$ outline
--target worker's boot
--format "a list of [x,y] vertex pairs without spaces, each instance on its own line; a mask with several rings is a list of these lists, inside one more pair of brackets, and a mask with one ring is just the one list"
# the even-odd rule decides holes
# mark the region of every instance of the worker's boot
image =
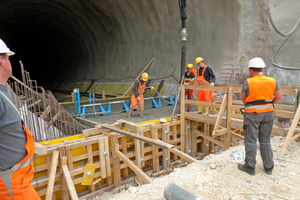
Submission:
[[209,113],[209,107],[205,107],[205,111],[204,115],[208,115]]
[[142,119],[143,117],[143,111],[140,111],[139,109],[139,114]]
[[198,106],[198,111],[196,112],[201,113],[202,113],[203,107],[204,106]]
[[247,173],[250,175],[253,175],[254,177],[255,173],[255,168],[248,166],[245,165],[247,164],[241,165],[243,164],[238,164],[238,169]]
[[129,110],[127,117],[126,115],[126,118],[130,117],[133,111],[134,110],[130,108],[130,112]]

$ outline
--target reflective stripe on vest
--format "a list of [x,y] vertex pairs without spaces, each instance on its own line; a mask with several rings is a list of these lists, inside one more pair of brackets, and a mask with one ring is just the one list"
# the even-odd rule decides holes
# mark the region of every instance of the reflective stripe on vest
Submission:
[[260,75],[255,75],[254,77],[250,78],[247,79],[249,90],[249,95],[245,98],[246,104],[250,102],[255,101],[265,100],[266,104],[265,104],[246,106],[245,111],[247,113],[255,113],[253,112],[259,113],[273,111],[274,109],[273,104],[271,103],[267,103],[268,102],[272,102],[276,87],[276,82],[274,78],[264,76],[263,74],[258,74]]
[[204,73],[206,69],[207,65],[206,64],[203,70],[201,76],[200,73],[200,66],[198,69],[198,73],[197,76],[198,74],[197,78],[199,79],[203,79],[201,80],[198,80],[196,81],[199,83],[206,83],[204,84],[200,84],[204,86],[208,86],[210,84],[208,84],[203,81],[201,81],[204,80],[208,82],[204,77]]
[[23,162],[19,164],[14,165],[10,170],[4,171],[0,171],[0,177],[2,180],[8,191],[13,198],[14,198],[13,193],[11,186],[11,181],[13,173],[20,169],[21,169],[28,166],[32,164],[33,160],[33,157],[30,157]]

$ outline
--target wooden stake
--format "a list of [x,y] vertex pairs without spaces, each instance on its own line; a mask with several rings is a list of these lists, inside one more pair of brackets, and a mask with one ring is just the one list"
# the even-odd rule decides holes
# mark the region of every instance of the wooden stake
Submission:
[[278,155],[278,159],[281,159],[285,154],[289,145],[292,140],[292,135],[293,137],[294,132],[299,120],[300,116],[300,106],[298,106],[295,116],[293,119],[291,126],[284,142],[282,146],[281,147],[280,151]]
[[48,177],[49,175],[48,182],[46,196],[45,200],[52,200],[53,196],[52,197],[53,193],[55,197],[55,193],[53,191],[55,179],[55,177],[57,166],[59,154],[59,151],[54,151],[52,155],[52,157],[51,164],[49,168],[49,172]]
[[[86,150],[88,158],[88,164],[93,164],[93,157],[92,146],[91,144],[86,146]],[[89,190],[92,192],[96,191],[95,190],[95,185],[91,184],[93,185],[88,186]]]
[[139,177],[147,184],[152,182],[152,179],[150,178],[138,167],[129,159],[123,154],[119,151],[116,151],[117,156],[131,168],[137,175]]
[[120,164],[120,160],[116,153],[116,151],[119,151],[118,136],[116,135],[112,135],[111,139],[112,149],[113,164],[114,180],[114,188],[117,188],[121,186],[121,176],[120,171],[121,173]]
[[98,141],[99,154],[100,164],[101,176],[102,178],[106,178],[106,160],[104,154],[103,156],[104,148],[104,143],[103,138],[100,138]]
[[[160,171],[159,168],[159,156],[158,147],[156,145],[152,145],[152,149],[153,161],[153,172],[155,173],[159,171]],[[158,139],[158,132],[156,127],[152,126],[151,129],[152,140],[153,139],[155,140]]]

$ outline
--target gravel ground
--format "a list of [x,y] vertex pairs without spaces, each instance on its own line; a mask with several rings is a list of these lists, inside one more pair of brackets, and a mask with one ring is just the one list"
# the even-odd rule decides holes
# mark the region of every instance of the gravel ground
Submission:
[[218,154],[212,154],[196,162],[181,168],[177,168],[171,173],[163,177],[153,179],[153,183],[136,187],[131,187],[127,190],[117,194],[107,193],[101,196],[95,197],[92,200],[164,200],[164,190],[168,183],[173,183],[177,185],[204,200],[212,199],[229,200],[280,200],[284,199],[295,200],[300,199],[300,170],[299,166],[300,162],[300,143],[293,141],[289,147],[287,154],[280,160],[276,159],[279,151],[279,145],[284,141],[284,137],[273,137],[271,142],[274,155],[275,166],[272,175],[267,175],[264,171],[259,149],[258,148],[257,155],[256,175],[252,176],[237,169],[237,161],[229,155],[234,151],[238,151],[244,156],[245,151],[243,144],[231,148]]

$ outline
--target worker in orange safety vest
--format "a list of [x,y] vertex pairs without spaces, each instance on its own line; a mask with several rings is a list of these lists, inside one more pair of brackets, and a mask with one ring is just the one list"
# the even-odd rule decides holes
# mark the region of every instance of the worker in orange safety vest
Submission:
[[[208,66],[204,64],[204,61],[202,57],[197,57],[195,61],[195,62],[199,67],[197,73],[197,79],[202,79],[196,81],[203,86],[214,86],[215,80],[215,76],[213,70]],[[198,90],[198,101],[211,102],[210,98],[212,97],[212,91]],[[203,109],[203,106],[198,106],[198,113],[201,113]],[[205,107],[205,114],[207,115],[209,111],[209,107]]]
[[[127,117],[131,115],[134,109],[138,106],[140,116],[143,117],[142,113],[144,110],[144,98],[143,93],[144,95],[145,91],[149,86],[148,79],[148,75],[147,73],[143,73],[141,77],[135,80],[134,85],[132,89],[131,103],[129,112],[127,116]],[[153,88],[155,87],[151,86],[151,90],[155,89]]]
[[[193,64],[187,64],[186,69],[187,67],[187,71],[185,72],[184,79],[184,84],[186,85],[193,84],[195,81],[195,75],[192,71],[193,67]],[[190,89],[186,89],[185,92],[185,97],[186,95],[188,100],[192,100],[193,96],[193,91],[195,90]],[[191,105],[188,105],[188,112],[190,112],[192,108]],[[181,108],[181,105],[179,102],[179,112]]]
[[40,198],[36,191],[31,184],[34,175],[33,164],[33,158],[35,150],[35,143],[31,133],[25,126],[21,118],[19,111],[13,103],[11,98],[8,94],[5,87],[7,79],[12,76],[12,71],[11,64],[9,60],[9,56],[16,54],[11,51],[0,38],[0,153],[0,200],[40,200]]
[[283,97],[279,87],[275,79],[271,77],[267,77],[263,75],[262,69],[266,66],[264,62],[261,58],[257,57],[250,60],[248,66],[251,77],[244,82],[241,93],[241,101],[245,104],[243,129],[245,134],[244,141],[246,154],[245,159],[245,165],[238,164],[238,169],[251,175],[255,175],[255,170],[257,150],[257,138],[260,144],[259,146],[264,168],[267,174],[271,175],[274,167],[272,147],[271,148],[270,137],[273,125],[273,121],[275,117],[274,108],[274,104],[280,101]]

